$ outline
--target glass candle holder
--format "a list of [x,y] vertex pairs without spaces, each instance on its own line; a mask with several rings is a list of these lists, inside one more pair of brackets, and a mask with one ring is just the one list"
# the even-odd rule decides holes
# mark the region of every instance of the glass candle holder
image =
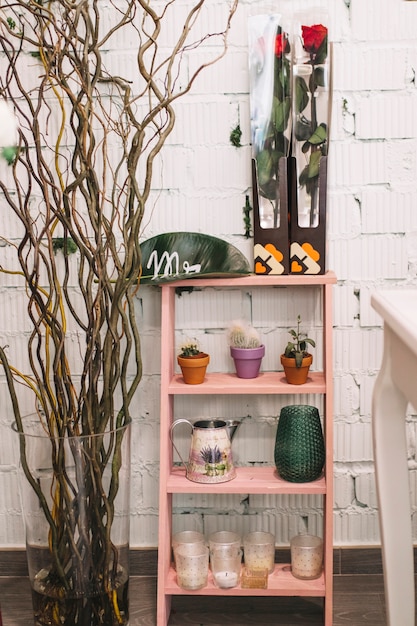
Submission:
[[174,550],[177,575],[177,583],[180,588],[187,590],[196,590],[204,588],[207,584],[208,580],[209,550],[205,545],[195,544],[192,547],[182,544]]
[[261,570],[266,569],[270,575],[274,570],[275,554],[275,537],[271,533],[260,531],[255,531],[247,534],[244,538],[243,547],[244,545],[244,558],[245,566],[251,570]]
[[216,550],[221,548],[226,555],[229,551],[232,556],[236,551],[240,549],[242,544],[241,536],[235,532],[229,531],[218,531],[209,535],[209,539],[208,539],[210,551]]
[[319,577],[322,571],[323,555],[323,540],[317,536],[305,534],[301,534],[292,538],[290,542],[291,552],[291,565],[292,575],[299,579],[311,580]]
[[242,558],[242,550],[228,547],[221,547],[210,551],[210,558],[211,568],[215,585],[220,588],[230,588],[235,587],[239,584]]
[[185,530],[187,531],[181,531],[175,534],[172,539],[172,546],[174,557],[174,565],[176,568],[175,561],[175,554],[176,548],[180,545],[184,546],[185,549],[190,548],[192,552],[194,545],[199,545],[206,546],[205,539],[203,534],[197,531]]

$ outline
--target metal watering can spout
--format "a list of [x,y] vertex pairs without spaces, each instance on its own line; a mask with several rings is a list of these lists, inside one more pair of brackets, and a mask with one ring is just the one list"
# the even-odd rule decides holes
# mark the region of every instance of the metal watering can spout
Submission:
[[230,440],[233,441],[234,436],[238,428],[244,419],[242,418],[238,419],[236,419],[224,420],[224,421],[228,430]]
[[201,420],[195,423],[202,425],[207,428],[213,428],[226,427],[229,437],[230,441],[233,441],[234,436],[243,419],[244,418],[236,419],[229,419],[216,418],[210,419]]

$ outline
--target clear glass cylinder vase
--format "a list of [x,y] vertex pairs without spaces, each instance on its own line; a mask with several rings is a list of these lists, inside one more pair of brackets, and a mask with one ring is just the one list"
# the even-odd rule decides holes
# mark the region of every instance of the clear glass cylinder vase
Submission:
[[23,419],[23,433],[14,426],[19,443],[19,464],[21,499],[25,525],[27,558],[32,595],[35,626],[82,626],[127,626],[129,622],[128,590],[129,582],[130,461],[130,423],[96,434],[76,435],[69,429],[56,434],[57,428],[52,432],[37,414]]

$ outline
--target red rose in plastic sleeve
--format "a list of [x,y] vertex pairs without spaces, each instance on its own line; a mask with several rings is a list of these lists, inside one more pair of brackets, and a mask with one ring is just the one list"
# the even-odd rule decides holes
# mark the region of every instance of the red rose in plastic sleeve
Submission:
[[289,156],[291,133],[291,55],[289,34],[281,22],[281,16],[277,14],[271,15],[257,15],[249,17],[249,64],[252,154],[256,161],[259,209],[261,226],[265,228],[277,228],[281,217],[280,198],[280,186],[286,185],[286,179],[279,180],[279,170],[280,158]]
[[275,55],[277,58],[281,58],[283,54],[284,53],[288,53],[290,50],[288,38],[286,37],[285,33],[279,33],[281,34],[277,34],[275,41]]
[[330,65],[328,57],[328,28],[322,24],[307,25],[301,23],[296,32],[296,41],[293,70],[293,104],[294,108],[293,141],[294,154],[297,165],[297,202],[299,223],[303,226],[317,226],[319,209],[319,175],[321,158],[328,155],[329,91],[329,77]]
[[326,38],[327,37],[328,29],[324,26],[320,24],[309,26],[302,26],[302,36],[304,44],[304,48],[307,52],[312,53],[316,53]]

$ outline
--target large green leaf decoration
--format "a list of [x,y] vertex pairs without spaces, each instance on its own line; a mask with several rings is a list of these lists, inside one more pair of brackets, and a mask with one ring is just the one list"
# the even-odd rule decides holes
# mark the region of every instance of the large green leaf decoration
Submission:
[[142,261],[142,272],[141,283],[153,283],[153,284],[187,278],[229,276],[239,276],[251,273],[249,263],[245,256],[233,245],[216,237],[199,233],[189,232],[174,232],[161,234],[144,241],[141,245]]

